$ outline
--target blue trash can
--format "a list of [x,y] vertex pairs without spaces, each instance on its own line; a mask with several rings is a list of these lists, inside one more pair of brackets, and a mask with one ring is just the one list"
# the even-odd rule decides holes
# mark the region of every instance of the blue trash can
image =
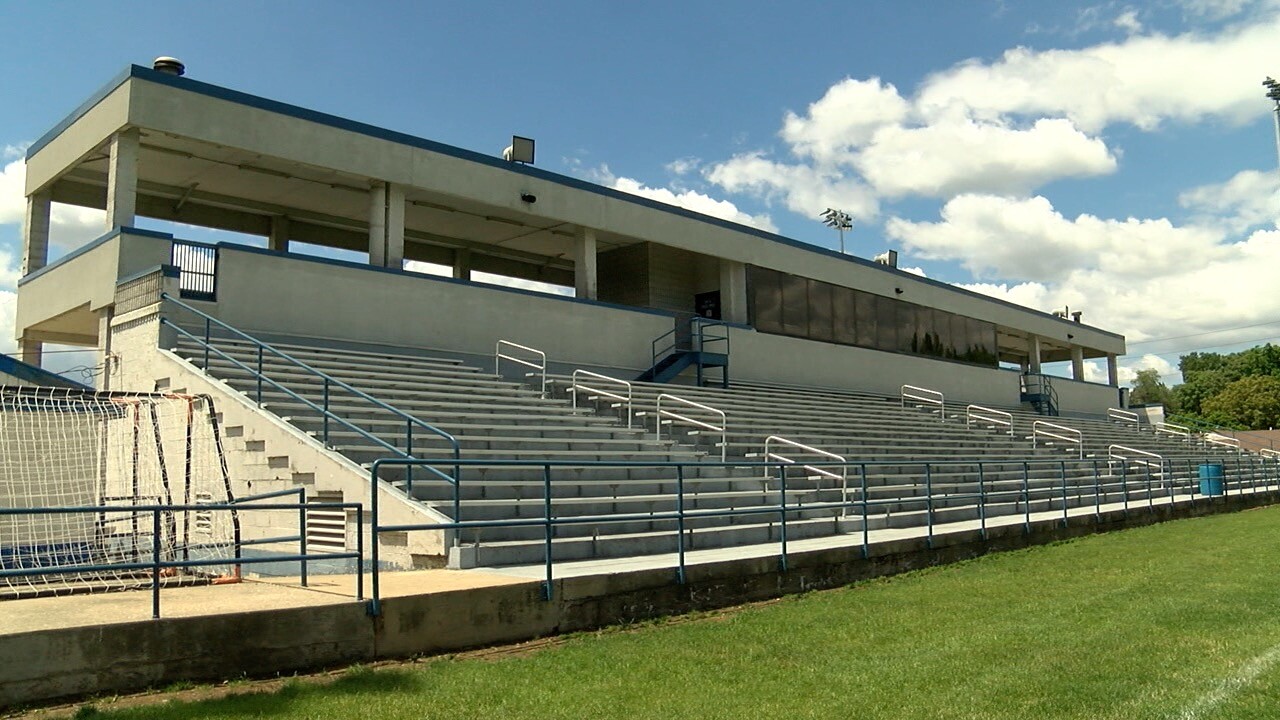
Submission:
[[1199,466],[1199,491],[1201,495],[1215,496],[1224,494],[1224,468],[1222,463],[1206,463]]

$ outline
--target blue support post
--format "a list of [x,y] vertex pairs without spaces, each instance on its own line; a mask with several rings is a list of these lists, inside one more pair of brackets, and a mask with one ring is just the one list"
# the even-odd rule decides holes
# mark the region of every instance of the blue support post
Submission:
[[1031,526],[1030,519],[1029,475],[1029,466],[1027,461],[1022,461],[1022,499],[1024,507],[1024,533],[1029,535]]
[[868,484],[866,462],[860,463],[861,487],[862,534],[862,555],[863,559],[869,558],[868,493]]
[[549,464],[543,464],[544,496],[545,544],[544,550],[545,554],[545,578],[543,586],[543,598],[548,601],[553,598],[553,528],[552,517],[551,472]]
[[781,545],[780,570],[785,573],[788,569],[787,508],[787,485],[786,470],[783,464],[779,463],[780,489],[780,541]]
[[931,463],[925,463],[926,503],[927,535],[926,543],[928,548],[933,549],[933,496],[931,470]]
[[980,523],[980,533],[981,537],[984,541],[988,539],[986,520],[985,469],[984,471],[985,464],[982,462],[978,462],[978,479],[979,501],[978,507]]
[[153,518],[152,529],[153,533],[152,552],[152,613],[153,619],[159,619],[160,615],[161,562],[160,557],[161,549],[160,545],[161,523],[160,513],[159,509],[152,509]]
[[686,583],[686,558],[685,535],[684,474],[684,464],[676,466],[677,474],[677,530],[678,536],[677,541],[678,557],[677,582],[682,585]]

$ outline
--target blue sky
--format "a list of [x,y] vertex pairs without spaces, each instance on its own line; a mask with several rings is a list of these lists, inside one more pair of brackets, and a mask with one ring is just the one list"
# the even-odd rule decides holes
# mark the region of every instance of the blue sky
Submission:
[[[1271,281],[1280,260],[1277,161],[1271,107],[1259,82],[1280,70],[1280,5],[1274,0],[1166,0],[1162,2],[986,2],[701,3],[383,3],[370,8],[347,2],[157,4],[41,2],[0,4],[0,20],[10,31],[0,58],[0,266],[0,350],[8,349],[22,201],[20,151],[127,65],[171,54],[186,62],[190,77],[476,150],[500,152],[513,132],[538,138],[538,166],[768,228],[807,242],[836,247],[836,236],[815,215],[831,205],[856,215],[848,251],[867,257],[894,247],[903,266],[1045,310],[1069,305],[1091,323],[1128,335],[1134,348],[1124,367],[1155,367],[1172,379],[1178,351],[1280,339],[1280,298]],[[94,214],[62,210],[54,237],[61,251],[96,234]]]

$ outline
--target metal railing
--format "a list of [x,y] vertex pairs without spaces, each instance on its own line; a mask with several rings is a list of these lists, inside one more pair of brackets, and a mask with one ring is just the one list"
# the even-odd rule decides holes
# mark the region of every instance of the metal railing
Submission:
[[[547,357],[545,352],[529,347],[505,340],[498,340],[495,346],[494,363],[495,376],[502,377],[501,366],[502,361],[505,360],[537,371],[526,376],[540,377],[540,394],[544,399],[547,395]],[[511,350],[516,350],[526,353],[525,357],[504,352],[504,348]],[[537,362],[528,358],[529,357],[537,358]]]
[[[979,531],[984,540],[997,515],[1022,525],[1024,535],[1031,533],[1034,521],[1053,520],[1065,527],[1073,515],[1100,518],[1105,510],[1128,513],[1144,506],[1154,515],[1158,496],[1161,503],[1218,503],[1233,495],[1260,494],[1280,499],[1280,463],[1241,457],[1232,462],[1214,459],[1227,466],[1221,496],[1200,493],[1196,460],[1186,457],[1180,469],[1170,460],[1165,483],[1155,482],[1149,464],[1144,472],[1110,475],[1102,460],[1047,460],[875,462],[808,461],[814,467],[857,466],[861,482],[856,490],[838,502],[788,502],[787,471],[793,462],[663,462],[500,461],[462,460],[463,465],[530,469],[541,474],[543,516],[460,522],[381,525],[374,493],[371,518],[372,615],[380,614],[379,534],[425,530],[459,533],[467,529],[541,528],[544,571],[543,598],[552,599],[557,529],[634,522],[669,524],[677,548],[674,582],[685,583],[690,522],[722,518],[757,518],[776,526],[780,569],[786,572],[789,562],[789,530],[792,525],[825,510],[861,522],[844,534],[859,534],[863,558],[870,558],[871,533],[869,520],[882,517],[907,501],[924,506],[922,529],[926,543],[932,548],[936,527],[955,521],[939,520],[938,511],[956,507],[976,507]],[[572,483],[585,468],[667,468],[675,474],[674,510],[607,514],[556,516],[556,471]],[[740,468],[762,467],[776,471],[781,491],[779,502],[744,507],[689,509],[687,500],[698,495],[686,488],[686,474],[709,467]],[[917,487],[910,496],[870,498],[867,480],[870,471],[882,466],[900,469],[905,465],[915,466],[924,480],[922,494]],[[376,488],[380,469],[387,466],[424,465],[439,461],[393,459],[376,461],[370,471],[371,487]],[[970,480],[933,484],[933,473],[961,466],[969,468]]]
[[[357,518],[363,517],[363,504],[357,502],[261,503],[260,500],[298,492],[290,490],[243,498],[228,503],[192,504],[165,504],[18,508],[0,507],[0,518],[23,516],[88,515],[99,518],[112,514],[150,515],[151,544],[149,548],[140,547],[137,557],[124,561],[36,567],[0,568],[0,578],[45,577],[100,573],[134,573],[139,577],[148,576],[153,620],[161,616],[161,591],[167,571],[183,569],[228,567],[233,569],[232,580],[239,580],[241,566],[266,563],[297,562],[302,564],[302,585],[307,585],[306,563],[321,560],[352,559],[356,561],[356,601],[364,600],[364,533],[357,532],[356,551],[311,553],[306,550],[305,513],[307,509],[341,509],[355,512]],[[167,557],[161,540],[165,537],[162,520],[165,515],[177,512],[222,512],[241,513],[247,511],[297,511],[300,519],[298,536],[228,541],[232,554],[191,559]],[[266,554],[245,558],[241,549],[247,545],[280,544],[297,541],[302,545],[298,554]]]
[[1077,457],[1083,460],[1083,434],[1079,430],[1046,421],[1033,421],[1033,449],[1037,448],[1041,437],[1049,439],[1046,445],[1051,445],[1054,441],[1075,444]]
[[1191,443],[1192,434],[1190,428],[1180,425],[1164,422],[1157,422],[1153,424],[1154,433],[1158,436],[1163,435],[1167,435],[1180,438],[1185,442]]
[[935,405],[941,419],[945,421],[945,398],[943,393],[938,391],[911,385],[903,384],[901,388],[901,407],[906,408],[908,400],[920,405]]
[[[778,443],[794,449],[840,463],[839,472],[834,472],[823,467],[807,463],[801,464],[802,468],[811,474],[840,482],[842,499],[847,498],[848,490],[848,475],[846,458],[842,456],[797,442],[781,436],[772,435],[765,438],[764,451],[762,457],[766,462],[779,462],[787,464],[795,464],[799,461],[794,458],[775,452],[771,449],[773,443]],[[766,465],[764,477],[771,477],[772,473]]]
[[1108,470],[1113,474],[1113,463],[1118,462],[1123,464],[1136,466],[1147,469],[1156,468],[1156,473],[1162,484],[1165,479],[1165,462],[1163,456],[1150,452],[1117,444],[1113,444],[1108,446]]
[[1219,434],[1215,432],[1211,432],[1204,435],[1202,439],[1206,447],[1210,445],[1231,449],[1237,452],[1242,452],[1240,440],[1236,438]]
[[1141,430],[1141,424],[1140,416],[1136,413],[1118,408],[1108,408],[1107,413],[1109,419],[1122,423],[1132,424],[1135,430]]
[[[179,334],[201,345],[204,352],[201,369],[208,372],[211,353],[252,375],[256,380],[255,401],[261,406],[264,383],[272,387],[320,414],[322,421],[321,439],[326,446],[330,446],[330,424],[334,423],[373,443],[377,447],[390,451],[393,456],[408,459],[414,458],[415,428],[444,440],[449,445],[454,460],[460,458],[460,444],[454,436],[396,408],[277,349],[240,330],[165,293],[161,293],[161,300],[172,304],[204,320],[204,338],[199,337],[163,315],[160,322],[172,328]],[[400,448],[333,412],[330,408],[333,388],[341,389],[353,397],[379,410],[389,413],[405,422],[404,449]],[[283,360],[307,374],[322,381],[322,400],[319,404],[267,376],[264,371],[264,356],[268,353]],[[252,344],[256,351],[256,368],[249,366],[214,346],[212,332],[214,326]],[[454,476],[456,485],[457,470],[455,466]]]
[[[700,429],[720,433],[719,447],[722,462],[727,458],[727,416],[725,412],[719,409],[670,394],[662,393],[657,396],[655,406],[655,431],[657,440],[662,440],[661,431],[662,425],[680,423]],[[692,408],[720,416],[721,422],[719,426],[663,408],[663,400],[688,408]]]
[[984,423],[992,426],[1006,428],[1000,432],[1012,437],[1014,433],[1014,419],[1011,413],[973,404],[969,404],[966,409],[966,428],[972,429],[974,423]]
[[1259,455],[1264,458],[1270,458],[1280,460],[1280,451],[1270,448],[1261,448],[1257,451]]
[[[571,385],[569,389],[572,399],[572,407],[576,410],[578,406],[578,396],[580,392],[586,393],[589,400],[601,398],[609,399],[618,403],[618,407],[625,407],[627,428],[631,429],[633,418],[633,387],[631,382],[614,378],[582,369],[575,369],[572,374]],[[619,386],[625,389],[625,395],[584,383],[579,381],[579,377],[586,377]]]

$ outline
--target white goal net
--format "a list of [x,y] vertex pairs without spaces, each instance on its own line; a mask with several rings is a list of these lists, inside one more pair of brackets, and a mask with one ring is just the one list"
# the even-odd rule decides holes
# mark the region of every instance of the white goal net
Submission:
[[238,518],[233,510],[202,509],[196,506],[226,503],[233,499],[211,399],[201,396],[120,393],[0,386],[0,598],[143,587],[152,582],[155,562],[194,562],[190,568],[163,568],[166,583],[197,580],[233,573],[238,542]]

